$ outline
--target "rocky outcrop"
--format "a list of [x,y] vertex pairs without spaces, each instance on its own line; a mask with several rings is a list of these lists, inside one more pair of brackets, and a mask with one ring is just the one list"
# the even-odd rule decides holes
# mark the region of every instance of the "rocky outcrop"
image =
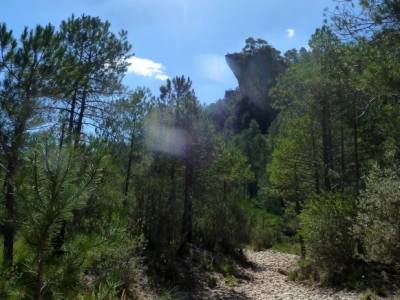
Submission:
[[241,52],[228,54],[225,57],[228,65],[237,79],[239,87],[237,89],[226,91],[224,98],[209,106],[208,111],[211,117],[219,128],[223,130],[227,130],[234,133],[239,133],[243,130],[248,128],[252,120],[256,120],[263,133],[267,132],[270,125],[277,115],[277,111],[273,109],[271,99],[268,95],[270,89],[275,83],[277,78],[286,68],[284,60],[280,53],[266,42],[261,40],[247,39],[246,46]]
[[277,51],[271,47],[265,47],[258,49],[251,53],[235,53],[226,55],[226,62],[234,74],[238,81],[240,91],[243,96],[247,96],[253,101],[262,103],[267,95],[269,89],[274,83],[278,75],[283,71],[285,67],[282,59]]
[[268,91],[274,84],[278,75],[284,71],[285,67],[284,61],[277,50],[269,46],[265,46],[254,50],[250,52],[245,52],[226,54],[226,62],[236,77],[239,85],[238,93],[243,100],[247,110],[254,111],[255,114],[253,118],[259,123],[261,128],[265,131],[274,118],[276,114],[271,105],[271,101],[268,95]]
[[268,93],[268,89],[273,85],[277,77],[284,69],[284,64],[277,54],[274,49],[265,47],[257,50],[253,53],[235,53],[226,55],[226,61],[236,78],[239,84],[239,89],[242,95],[249,98],[256,103],[263,104]]

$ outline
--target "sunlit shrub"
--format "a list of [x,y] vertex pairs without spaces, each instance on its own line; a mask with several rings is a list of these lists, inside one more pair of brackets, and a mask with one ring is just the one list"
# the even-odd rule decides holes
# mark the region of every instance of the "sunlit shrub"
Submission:
[[399,219],[400,211],[400,178],[393,170],[380,170],[376,167],[368,177],[366,183],[366,190],[362,193],[358,202],[358,212],[354,228],[354,232],[363,245],[363,253],[360,255],[367,261],[396,265],[400,266],[400,223]]
[[355,210],[351,199],[342,196],[341,194],[327,193],[309,200],[305,208],[300,217],[301,223],[301,231],[306,245],[307,255],[311,257],[315,263],[315,266],[327,276],[326,280],[334,280],[341,277],[351,266],[353,262],[353,255],[355,246],[355,242],[352,233],[352,229]]

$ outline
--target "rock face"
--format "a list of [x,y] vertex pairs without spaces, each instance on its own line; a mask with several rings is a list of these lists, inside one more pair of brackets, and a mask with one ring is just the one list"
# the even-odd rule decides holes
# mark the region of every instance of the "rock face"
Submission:
[[229,54],[225,56],[228,65],[238,81],[239,87],[238,91],[239,95],[244,101],[246,106],[250,106],[250,110],[255,112],[254,118],[259,124],[261,128],[265,131],[274,118],[276,114],[272,108],[270,99],[268,96],[268,92],[275,82],[278,75],[284,71],[285,65],[282,58],[277,50],[269,46],[266,46],[250,52],[244,52]]
[[226,62],[234,74],[238,81],[239,89],[243,96],[247,96],[253,101],[263,103],[268,93],[269,88],[273,85],[278,75],[283,71],[285,67],[283,62],[277,51],[271,47],[264,47],[258,49],[251,53],[235,53],[226,55]]

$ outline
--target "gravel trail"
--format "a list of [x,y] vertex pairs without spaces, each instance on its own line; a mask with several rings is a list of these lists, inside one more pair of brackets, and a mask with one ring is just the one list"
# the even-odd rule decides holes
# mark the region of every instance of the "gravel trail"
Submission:
[[271,300],[275,299],[288,300],[294,299],[315,300],[341,299],[346,300],[360,299],[360,296],[356,293],[344,290],[340,291],[327,288],[309,286],[294,282],[289,281],[286,275],[282,274],[295,269],[297,265],[298,257],[299,256],[267,250],[258,252],[246,252],[248,258],[255,266],[255,268],[242,270],[248,279],[239,279],[237,283],[232,287],[222,284],[206,299],[238,299]]

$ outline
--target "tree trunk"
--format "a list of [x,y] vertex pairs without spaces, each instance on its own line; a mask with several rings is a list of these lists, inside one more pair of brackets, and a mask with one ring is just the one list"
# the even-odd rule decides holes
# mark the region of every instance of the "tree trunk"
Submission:
[[301,259],[305,259],[306,255],[306,250],[304,240],[302,235],[300,233],[298,237],[299,238],[300,250],[300,255]]
[[[78,94],[78,90],[80,82],[82,79],[81,77],[80,80],[75,81],[73,93],[71,101],[71,106],[69,118],[68,131],[68,135],[69,143],[73,141],[74,125],[74,120],[76,107]],[[83,62],[82,61],[83,53],[83,47],[81,47],[79,55],[79,63]]]
[[[299,216],[303,208],[303,201],[300,199],[299,194],[299,182],[297,172],[297,168],[296,163],[294,167],[295,185],[295,211],[297,216]],[[306,255],[306,250],[303,238],[301,234],[298,235],[300,246],[301,254],[301,258],[304,259]]]
[[86,107],[86,101],[87,93],[88,92],[84,91],[82,97],[81,103],[78,120],[76,127],[75,134],[75,141],[74,145],[76,146],[79,144],[82,131],[84,115]]
[[43,268],[43,261],[40,257],[39,259],[37,271],[36,284],[36,293],[35,300],[41,300],[42,298],[42,288],[43,284],[42,280]]
[[167,223],[168,233],[168,243],[171,243],[174,239],[174,226],[172,217],[174,213],[175,204],[176,200],[176,179],[175,160],[173,160],[171,164],[170,171],[171,188],[168,199],[168,208],[169,216],[167,219],[168,225]]
[[192,160],[191,149],[189,149],[185,163],[185,177],[184,200],[184,208],[182,230],[183,246],[188,243],[192,243],[192,211],[193,189],[193,167]]
[[319,173],[319,169],[316,152],[316,146],[314,129],[312,126],[311,131],[311,140],[312,152],[312,156],[314,172],[314,181],[315,191],[318,195],[320,192],[320,185],[319,180],[320,182]]
[[344,131],[343,124],[341,121],[340,130],[340,134],[341,134],[340,138],[341,144],[340,142],[341,154],[341,191],[344,192],[345,176],[345,156],[344,137]]
[[74,93],[72,98],[71,101],[71,105],[69,118],[68,127],[68,131],[69,137],[67,138],[71,138],[73,132],[74,122],[75,109],[76,105],[77,91],[77,87],[75,87]]
[[61,127],[60,137],[59,144],[59,151],[61,151],[62,150],[65,136],[65,129],[66,125],[64,120]]
[[[3,229],[4,238],[3,245],[3,264],[5,267],[12,266],[13,262],[13,250],[16,226],[15,221],[16,216],[15,215],[15,187],[18,168],[18,164],[20,148],[23,144],[23,134],[25,130],[26,121],[29,119],[29,115],[31,111],[30,107],[25,108],[25,114],[19,119],[17,121],[14,132],[14,142],[6,155],[7,161],[7,166],[6,175],[4,180],[3,191],[5,202],[6,214],[6,218]],[[30,99],[28,96],[26,99]]]
[[353,98],[352,104],[353,108],[353,142],[354,150],[353,148],[354,154],[355,175],[355,188],[357,194],[359,190],[360,170],[359,160],[358,151],[358,117],[356,103],[356,99]]
[[129,190],[129,186],[131,175],[131,171],[133,159],[134,145],[134,139],[133,134],[131,137],[129,153],[126,174],[124,190],[124,202],[123,204],[124,208],[127,208],[128,196]]
[[[66,220],[63,220],[59,232],[52,241],[54,254],[58,255],[62,254],[62,247],[64,243],[65,239],[66,229],[67,224]],[[80,135],[81,133],[84,114],[86,97],[86,93],[84,91],[82,99],[79,116],[77,126],[74,133],[75,137],[74,144],[75,148],[79,144],[80,140]],[[73,139],[72,135],[74,123],[74,113],[76,104],[77,96],[77,87],[74,92],[74,95],[72,99],[70,116],[69,121],[67,142],[72,143]],[[60,151],[62,145],[60,142]]]
[[333,169],[332,140],[330,118],[331,118],[330,113],[330,108],[329,104],[328,99],[323,99],[321,103],[322,107],[321,121],[322,133],[323,154],[324,172],[324,181],[325,189],[328,191],[332,190],[331,172]]
[[5,197],[6,219],[4,223],[3,232],[4,237],[3,246],[3,265],[6,267],[12,266],[13,262],[13,251],[15,232],[15,193],[16,167],[17,157],[15,152],[8,164],[7,169],[7,173],[4,180],[3,192]]

